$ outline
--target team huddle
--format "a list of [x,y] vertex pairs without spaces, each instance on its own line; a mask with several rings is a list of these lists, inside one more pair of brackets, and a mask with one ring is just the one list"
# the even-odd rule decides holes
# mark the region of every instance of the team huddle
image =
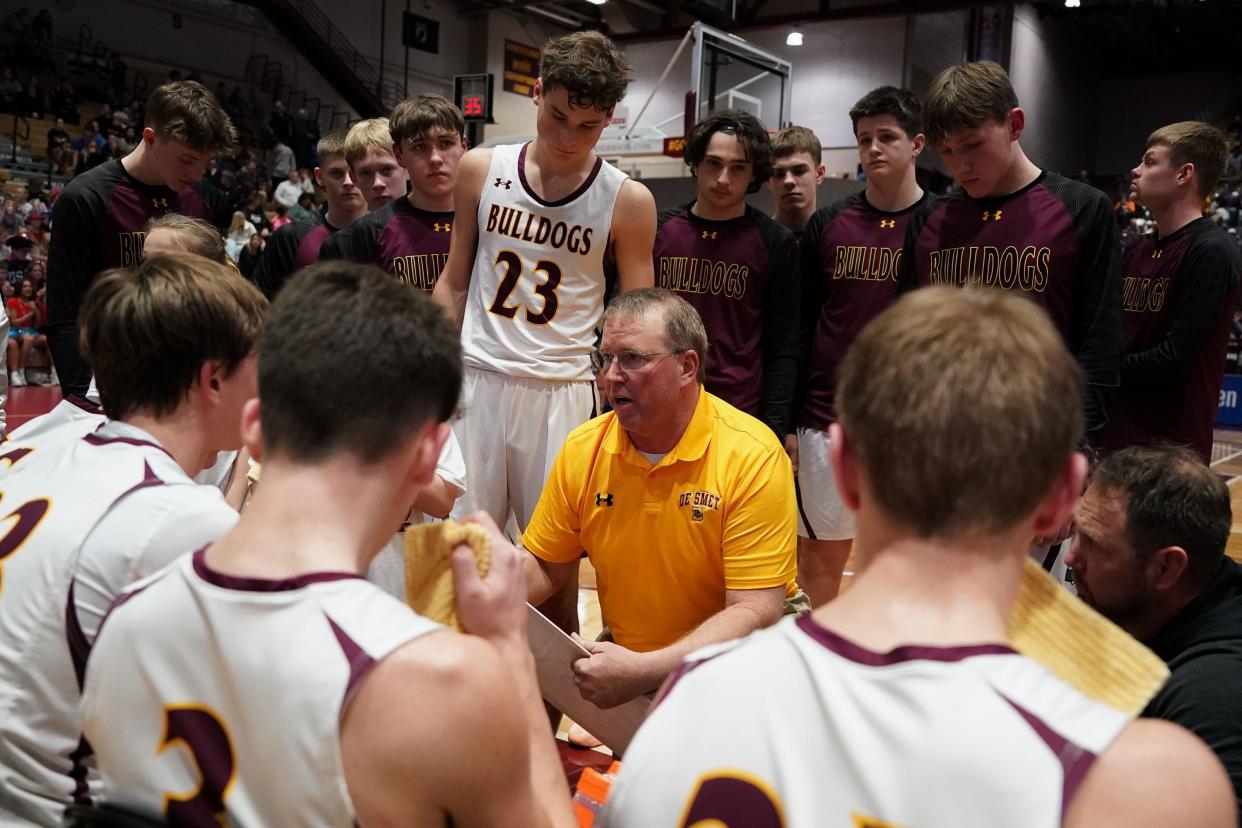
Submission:
[[[49,341],[66,399],[0,445],[0,825],[577,825],[536,677],[524,604],[532,603],[587,650],[567,668],[583,698],[605,709],[648,695],[655,706],[627,749],[600,824],[612,826],[1234,826],[1239,803],[1217,755],[1187,730],[1097,701],[1010,645],[1006,626],[1029,555],[1051,563],[1073,528],[1093,457],[1162,442],[1188,446],[1207,462],[1242,256],[1200,208],[1223,170],[1226,139],[1210,125],[1185,121],[1153,132],[1133,184],[1160,229],[1123,252],[1105,195],[1033,164],[1020,147],[1026,116],[999,65],[969,62],[940,72],[924,100],[893,86],[870,91],[850,111],[866,188],[820,209],[821,144],[810,130],[792,125],[775,135],[743,110],[719,110],[696,123],[684,143],[696,198],[658,213],[652,194],[594,152],[630,80],[626,56],[603,35],[587,31],[548,41],[533,92],[537,136],[528,143],[467,150],[463,115],[449,100],[424,94],[320,140],[315,177],[328,201],[321,222],[288,224],[273,234],[249,282],[231,266],[194,184],[236,134],[218,102],[195,82],[170,82],[153,92],[140,147],[75,179],[56,206],[48,271]],[[419,616],[404,603],[403,530],[411,524],[447,516],[484,527],[492,559],[483,577],[465,546],[452,553],[460,634]],[[605,631],[596,642],[576,636],[581,558],[595,570]],[[931,143],[961,188],[939,199],[918,186],[915,161]],[[774,217],[745,202],[764,185],[775,196]],[[839,595],[851,548],[859,560],[852,588]],[[1103,612],[1104,588],[1082,591]]]

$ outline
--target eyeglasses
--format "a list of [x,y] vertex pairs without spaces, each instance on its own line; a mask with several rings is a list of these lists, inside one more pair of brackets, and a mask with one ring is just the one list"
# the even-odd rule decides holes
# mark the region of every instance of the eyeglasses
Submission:
[[593,349],[590,355],[591,369],[594,374],[598,375],[604,373],[615,359],[620,369],[627,373],[640,370],[655,359],[660,357],[674,355],[684,351],[641,353],[643,352],[625,351],[615,354],[597,349]]

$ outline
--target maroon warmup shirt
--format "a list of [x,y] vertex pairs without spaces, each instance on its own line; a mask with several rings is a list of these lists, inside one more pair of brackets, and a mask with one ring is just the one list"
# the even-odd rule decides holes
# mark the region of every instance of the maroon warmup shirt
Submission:
[[269,239],[251,277],[254,282],[269,299],[273,298],[290,276],[302,268],[318,261],[321,246],[328,237],[338,230],[322,218],[319,222],[299,222],[288,224],[276,231]]
[[710,221],[692,214],[693,202],[661,213],[653,252],[656,286],[672,290],[696,308],[703,320],[709,340],[705,383],[707,390],[743,411],[761,419],[783,438],[790,424],[797,365],[800,289],[796,244],[791,231],[749,205],[743,216],[723,221]]
[[1120,388],[1113,397],[1104,443],[1106,450],[1159,443],[1188,445],[1210,463],[1213,439],[1212,432],[1242,269],[1242,257],[1236,240],[1206,217],[1201,217],[1163,238],[1152,232],[1133,243],[1124,256],[1123,317],[1125,339]]
[[433,289],[448,256],[454,212],[427,212],[415,207],[405,198],[400,198],[358,220],[349,227],[329,237],[320,250],[320,259],[344,259],[356,262],[375,264],[404,282],[429,292]]
[[1121,312],[1120,241],[1109,201],[1101,191],[1051,172],[1042,172],[1031,184],[1007,196],[973,199],[960,190],[920,210],[910,221],[899,274],[899,292],[927,285],[989,286],[1017,292],[1042,305],[1082,367],[1088,384],[1084,412],[1089,440],[1097,442],[1105,424],[1108,392],[1118,385],[1122,341]]
[[800,247],[803,288],[802,312],[803,360],[795,418],[796,426],[824,430],[836,419],[833,401],[838,367],[851,343],[866,324],[895,301],[897,280],[909,218],[930,198],[925,194],[918,202],[903,210],[890,212],[877,209],[870,204],[862,191],[817,211],[807,224]]
[[98,273],[106,269],[136,266],[141,260],[145,226],[150,219],[171,212],[213,222],[213,209],[205,186],[176,192],[165,186],[144,184],[128,174],[119,158],[105,163],[74,178],[55,203],[51,216],[53,231],[47,266],[47,297],[49,325],[75,325],[81,300]]

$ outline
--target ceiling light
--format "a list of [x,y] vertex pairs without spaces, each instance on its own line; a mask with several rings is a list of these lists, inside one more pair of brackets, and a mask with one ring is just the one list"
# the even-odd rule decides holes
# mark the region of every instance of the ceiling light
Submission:
[[595,5],[604,5],[608,0],[588,0],[586,1]]
[[787,46],[801,46],[803,43],[803,34],[798,30],[794,30],[788,34],[786,42]]
[[1081,5],[1081,0],[1064,0],[1066,8],[1079,8]]

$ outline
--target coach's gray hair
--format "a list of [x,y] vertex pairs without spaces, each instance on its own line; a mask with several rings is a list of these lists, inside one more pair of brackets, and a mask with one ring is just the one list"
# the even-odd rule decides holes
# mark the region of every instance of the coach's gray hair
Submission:
[[618,317],[629,319],[645,317],[653,311],[662,311],[665,337],[671,351],[679,353],[693,350],[698,356],[697,379],[701,385],[705,380],[706,357],[709,346],[707,335],[701,317],[692,305],[667,289],[654,287],[637,289],[621,294],[609,304],[603,316],[602,327],[606,328],[609,321]]

